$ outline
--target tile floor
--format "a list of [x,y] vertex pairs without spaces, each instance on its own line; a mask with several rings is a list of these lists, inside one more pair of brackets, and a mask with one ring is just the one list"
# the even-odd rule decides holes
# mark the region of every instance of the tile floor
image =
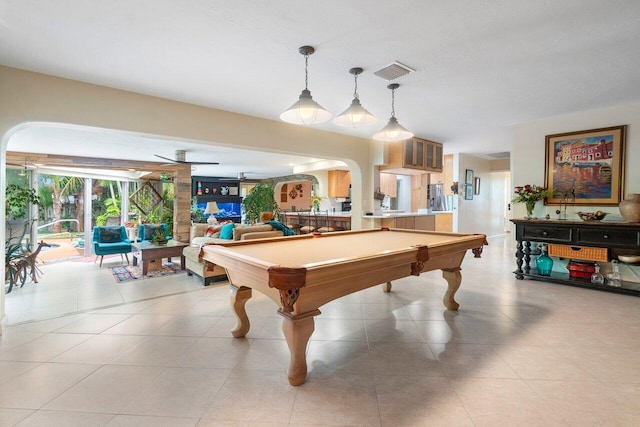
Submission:
[[[440,302],[446,286],[438,271],[399,280],[389,295],[376,286],[323,306],[308,348],[309,379],[300,387],[291,387],[286,380],[288,353],[274,304],[257,292],[246,307],[253,326],[245,339],[233,339],[228,332],[234,323],[229,307],[227,286],[200,287],[198,280],[182,275],[164,284],[165,277],[115,288],[102,276],[67,269],[62,287],[82,312],[9,326],[0,340],[0,426],[315,426],[638,426],[640,422],[640,298],[532,281],[516,281],[513,276],[513,251],[502,238],[491,239],[480,261],[468,255],[463,264],[463,284],[456,297],[462,308],[457,312],[446,311]],[[32,301],[34,312],[55,315],[44,306],[67,299],[64,294],[48,298],[45,288],[18,302]],[[7,298],[7,311],[14,317],[14,300]],[[89,309],[101,301],[110,308]],[[81,285],[73,282],[76,275],[83,276]],[[178,295],[157,296],[178,289]]]

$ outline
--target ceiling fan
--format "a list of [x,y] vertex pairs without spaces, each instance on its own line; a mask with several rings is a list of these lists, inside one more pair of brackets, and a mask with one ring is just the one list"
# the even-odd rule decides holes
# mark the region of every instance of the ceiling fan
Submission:
[[200,165],[219,165],[219,162],[204,162],[190,161],[186,161],[186,150],[175,150],[175,158],[173,159],[165,157],[160,155],[154,154],[154,156],[173,163],[181,164]]
[[239,181],[241,182],[246,180],[247,178],[245,174],[245,172],[238,172],[237,177],[233,178],[226,177],[220,178],[218,179],[221,181]]

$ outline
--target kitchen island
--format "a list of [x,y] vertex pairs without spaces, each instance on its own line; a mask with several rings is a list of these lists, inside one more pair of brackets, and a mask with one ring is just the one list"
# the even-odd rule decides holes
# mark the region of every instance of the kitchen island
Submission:
[[440,230],[438,219],[444,218],[444,216],[451,217],[452,213],[448,211],[416,212],[388,211],[379,211],[369,215],[365,214],[362,218],[372,220],[373,224],[372,228],[379,228],[383,227],[421,230],[432,231],[451,231],[450,221],[447,221],[448,225],[445,230]]
[[[347,211],[339,211],[335,212],[328,212],[328,221],[329,225],[337,229],[344,230],[351,230],[351,213]],[[299,224],[299,212],[292,211],[280,212],[281,219],[287,219],[280,222],[290,224],[294,223]],[[281,218],[283,214],[285,218]]]

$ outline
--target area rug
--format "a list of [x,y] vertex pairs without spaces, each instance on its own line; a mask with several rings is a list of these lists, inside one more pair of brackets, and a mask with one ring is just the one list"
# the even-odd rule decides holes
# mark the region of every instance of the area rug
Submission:
[[142,265],[132,266],[132,265],[112,267],[110,269],[114,278],[117,283],[121,283],[130,281],[154,278],[186,272],[187,271],[180,268],[180,264],[171,262],[164,261],[161,268],[159,268],[149,271],[146,277],[142,275]]

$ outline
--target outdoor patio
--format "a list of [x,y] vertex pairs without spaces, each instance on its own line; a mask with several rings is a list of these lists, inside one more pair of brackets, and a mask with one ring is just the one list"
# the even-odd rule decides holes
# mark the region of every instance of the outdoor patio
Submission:
[[[117,283],[109,268],[128,264],[119,255],[105,256],[102,269],[94,262],[95,256],[83,257],[83,250],[74,246],[75,239],[64,239],[44,239],[47,243],[52,244],[52,248],[43,248],[39,255],[38,267],[41,272],[37,285],[30,280],[21,288],[14,288],[12,292],[5,295],[6,314],[10,325],[36,320],[48,319],[73,313],[77,313],[175,294],[203,289],[201,279],[182,273],[161,277]],[[215,286],[228,284],[221,282]]]

